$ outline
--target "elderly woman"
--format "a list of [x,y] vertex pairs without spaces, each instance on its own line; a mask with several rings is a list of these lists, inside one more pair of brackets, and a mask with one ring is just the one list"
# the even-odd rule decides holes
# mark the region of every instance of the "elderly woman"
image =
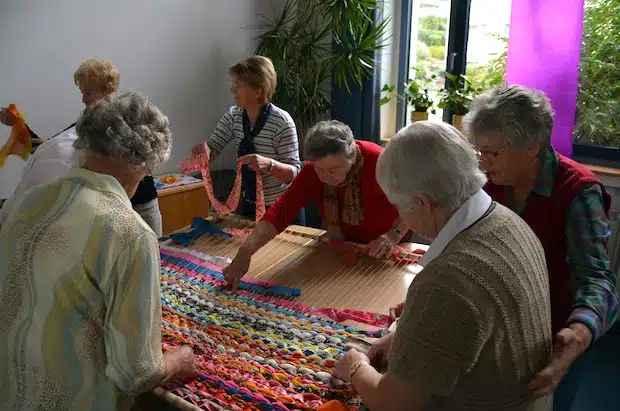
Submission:
[[397,211],[389,202],[381,189],[376,182],[375,173],[376,163],[383,148],[373,143],[355,140],[349,127],[338,121],[324,121],[319,123],[309,131],[305,139],[305,153],[308,161],[286,192],[267,212],[262,220],[240,248],[234,260],[224,271],[228,282],[236,288],[240,278],[247,272],[252,255],[288,226],[302,207],[314,200],[327,226],[327,232],[330,237],[361,243],[370,243],[370,254],[376,257],[384,257],[390,254],[393,247],[401,241],[404,235],[404,225],[398,217]]
[[49,185],[33,188],[0,230],[0,410],[128,410],[133,397],[167,380],[193,376],[196,365],[192,350],[186,347],[162,355],[158,244],[152,229],[132,209],[130,199],[142,179],[170,156],[171,138],[167,117],[143,96],[134,92],[110,95],[88,106],[76,126],[78,138],[75,143],[83,160],[80,168],[71,168],[69,175]]
[[[193,154],[206,153],[212,158],[217,157],[230,142],[234,141],[239,162],[243,164],[242,173],[241,197],[237,214],[254,219],[256,210],[256,172],[262,173],[265,203],[268,208],[279,198],[300,170],[299,146],[295,124],[289,113],[270,102],[277,85],[277,75],[272,62],[269,58],[261,56],[252,56],[232,66],[229,70],[232,85],[231,89],[236,105],[230,108],[222,118],[208,141],[193,148]],[[297,223],[303,224],[303,214],[300,215]]]
[[[4,223],[7,218],[29,189],[38,185],[53,183],[60,178],[66,176],[69,171],[74,153],[73,144],[77,138],[75,131],[75,122],[51,138],[38,148],[26,166],[23,176],[11,197],[0,207],[0,225]],[[90,59],[80,64],[73,76],[73,81],[79,89],[82,96],[82,102],[87,106],[119,89],[120,73],[116,66],[110,61],[99,59]],[[136,192],[131,198],[132,206],[160,237],[162,233],[162,223],[156,190],[153,177],[149,175],[141,181]],[[0,122],[8,126],[12,125],[16,119],[7,109],[0,109]],[[28,127],[33,141],[43,141]]]
[[494,200],[510,208],[521,216],[538,236],[545,250],[550,284],[553,333],[557,333],[554,359],[531,384],[534,394],[547,394],[553,390],[570,366],[570,372],[559,386],[554,399],[554,410],[569,410],[577,390],[576,386],[583,369],[584,359],[572,364],[591,344],[612,326],[617,316],[618,306],[614,276],[611,271],[606,245],[612,232],[609,220],[610,196],[595,175],[585,167],[559,154],[550,144],[553,124],[553,112],[549,101],[543,93],[517,86],[495,88],[475,100],[465,122],[469,137],[480,151],[480,161],[490,180],[486,189]]
[[[402,129],[391,141],[377,163],[377,179],[403,220],[415,233],[433,241],[423,260],[424,267],[409,287],[403,312],[396,331],[377,341],[368,357],[354,350],[349,351],[337,364],[334,372],[340,378],[351,383],[370,410],[476,410],[547,411],[551,409],[551,397],[532,398],[527,389],[528,380],[549,360],[552,345],[547,274],[542,246],[531,229],[513,212],[495,202],[482,190],[487,179],[479,169],[476,151],[456,129],[444,123],[419,122]],[[387,355],[387,369],[382,375],[372,364],[380,366]]]

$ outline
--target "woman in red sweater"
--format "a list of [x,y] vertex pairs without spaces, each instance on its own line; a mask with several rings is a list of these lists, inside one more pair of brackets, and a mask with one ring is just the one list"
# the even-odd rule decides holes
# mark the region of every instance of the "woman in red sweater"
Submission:
[[270,207],[262,220],[240,248],[232,263],[223,270],[227,280],[236,289],[239,280],[248,270],[252,255],[287,227],[305,205],[313,201],[317,204],[321,215],[327,226],[327,233],[329,237],[360,243],[369,244],[370,255],[379,258],[385,257],[392,252],[392,248],[402,240],[405,228],[398,216],[396,208],[391,205],[376,181],[375,173],[377,160],[383,148],[373,143],[355,140],[349,127],[338,121],[324,121],[319,123],[309,131],[305,139],[304,148],[308,161],[282,196]]

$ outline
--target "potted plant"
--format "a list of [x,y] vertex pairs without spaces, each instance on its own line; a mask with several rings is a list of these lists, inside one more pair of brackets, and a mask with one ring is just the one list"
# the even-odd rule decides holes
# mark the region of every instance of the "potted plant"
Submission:
[[[411,122],[428,120],[429,115],[428,111],[430,110],[435,115],[435,109],[433,106],[433,101],[429,94],[428,87],[420,82],[410,79],[405,85],[405,99],[408,105],[412,106],[411,118]],[[429,78],[424,78],[426,84],[437,76],[433,75]]]
[[461,74],[459,76],[446,72],[445,75],[447,80],[451,81],[451,87],[448,87],[443,90],[442,95],[438,104],[438,108],[444,109],[449,108],[453,115],[452,118],[452,125],[461,131],[462,127],[462,117],[469,111],[469,106],[473,99],[480,91],[471,81],[467,76]]
[[328,117],[332,104],[330,92],[330,82],[332,77],[337,84],[349,91],[352,84],[363,85],[365,80],[373,76],[373,70],[379,63],[372,58],[374,52],[384,47],[389,19],[385,18],[376,21],[371,17],[375,10],[382,7],[382,0],[368,0],[352,2],[347,0],[286,0],[282,8],[274,9],[272,17],[263,16],[263,22],[256,27],[259,31],[255,53],[269,57],[273,62],[278,75],[278,86],[272,101],[290,113],[295,120],[301,146],[305,131],[317,121]]
[[[429,93],[429,86],[431,82],[435,80],[437,76],[434,74],[430,76],[425,73],[425,71],[419,68],[413,68],[416,72],[416,79],[409,79],[404,85],[404,96],[396,96],[412,107],[411,118],[411,122],[422,121],[428,120],[429,115],[428,113],[430,108],[431,113],[435,114],[434,102]],[[385,104],[391,100],[391,95],[394,94],[395,86],[386,84],[381,91],[386,94],[380,101],[381,105]]]

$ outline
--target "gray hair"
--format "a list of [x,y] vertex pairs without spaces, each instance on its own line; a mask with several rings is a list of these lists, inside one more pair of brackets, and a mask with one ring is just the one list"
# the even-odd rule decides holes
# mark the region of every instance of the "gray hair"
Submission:
[[448,212],[455,210],[487,183],[486,177],[479,167],[479,159],[476,150],[458,130],[452,126],[442,122],[421,121],[412,124],[400,130],[391,140],[379,158],[376,170],[377,181],[392,204],[405,208],[411,208],[414,194],[422,194],[428,197],[431,202]]
[[551,104],[547,97],[543,92],[517,85],[513,85],[508,87],[500,86],[479,96],[473,101],[469,113],[463,118],[463,125],[469,137],[473,141],[480,136],[502,138],[507,146],[513,147],[519,150],[526,150],[540,145],[540,152],[543,153],[550,148],[554,116]]
[[305,156],[308,160],[317,160],[333,154],[343,154],[345,158],[350,159],[354,157],[356,153],[356,146],[354,137],[352,131],[348,125],[336,120],[320,121],[309,130],[305,138],[304,146]]
[[86,107],[76,125],[78,138],[74,144],[76,149],[106,156],[111,158],[127,160],[128,164],[135,167],[144,167],[150,172],[169,158],[171,149],[171,135],[168,118],[152,103],[148,101],[147,97],[135,91],[128,91],[121,93],[113,93],[98,101]]

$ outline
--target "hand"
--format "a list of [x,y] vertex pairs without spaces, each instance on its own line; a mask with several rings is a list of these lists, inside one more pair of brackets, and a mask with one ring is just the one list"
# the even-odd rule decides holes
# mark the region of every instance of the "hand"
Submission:
[[547,366],[537,373],[535,377],[529,383],[528,388],[532,395],[536,397],[546,396],[554,392],[562,378],[568,371],[573,362],[586,350],[590,343],[591,337],[589,329],[582,324],[576,323],[559,331],[556,335],[551,359]]
[[200,373],[199,373],[197,357],[195,355],[191,347],[185,345],[165,353],[164,355],[167,359],[168,364],[170,364],[172,369],[167,370],[168,377],[165,381],[181,380],[181,381],[198,377]]
[[387,367],[387,357],[390,349],[394,334],[390,333],[374,341],[372,346],[368,353],[370,364],[378,370],[385,370]]
[[239,158],[238,160],[241,164],[248,165],[249,169],[256,172],[268,172],[271,164],[271,159],[257,154],[248,154],[250,155],[245,155]]
[[404,302],[402,302],[393,307],[392,306],[389,310],[389,315],[392,321],[395,321],[402,314],[404,307]]
[[342,356],[337,362],[332,372],[333,375],[342,380],[350,383],[350,378],[351,367],[355,364],[359,362],[365,362],[370,364],[369,358],[365,355],[354,349],[350,349],[347,353]]
[[17,119],[15,115],[8,110],[8,108],[1,108],[0,111],[0,122],[5,125],[11,127],[9,126],[14,126],[13,125]]
[[369,243],[369,255],[378,259],[390,257],[393,252],[394,248],[400,241],[400,236],[397,232],[389,231],[376,239]]
[[197,145],[192,148],[192,155],[195,156],[202,155],[206,155],[209,160],[210,158],[210,150],[206,141]]
[[251,260],[252,253],[248,252],[242,246],[238,252],[231,264],[224,268],[222,271],[228,284],[232,285],[232,289],[233,291],[237,290],[239,283],[240,279],[246,274],[249,268]]

